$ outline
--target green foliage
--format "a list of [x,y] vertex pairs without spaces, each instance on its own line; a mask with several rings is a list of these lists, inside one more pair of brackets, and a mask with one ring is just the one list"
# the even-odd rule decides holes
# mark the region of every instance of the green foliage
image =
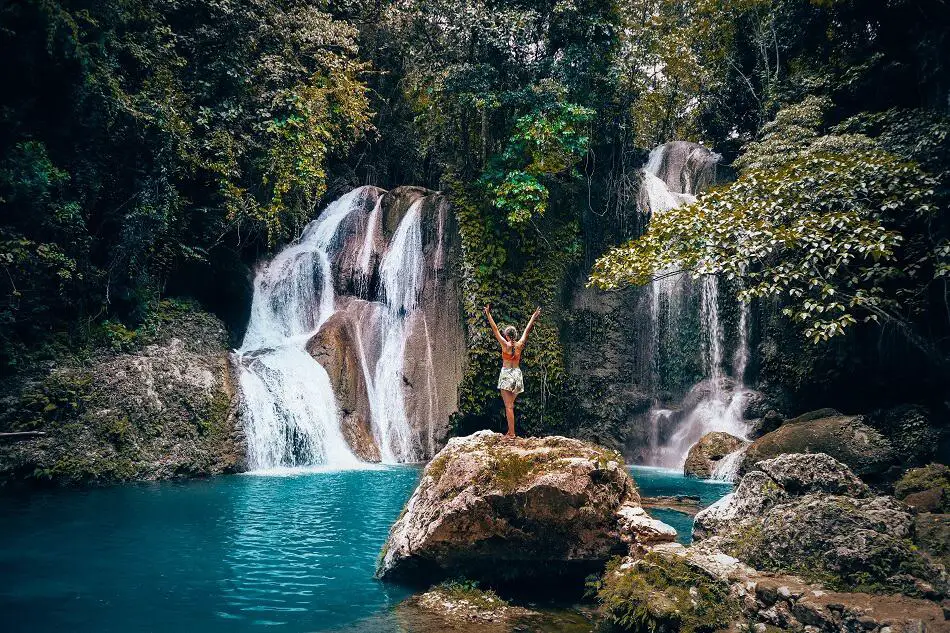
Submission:
[[543,215],[547,207],[549,193],[547,188],[538,181],[536,177],[529,173],[522,171],[511,171],[506,174],[504,181],[496,188],[494,206],[505,213],[508,223],[514,226],[525,223],[535,216]]
[[96,331],[94,321],[109,319],[107,338],[120,335],[115,324],[138,325],[148,307],[184,269],[210,280],[222,262],[231,268],[243,249],[255,250],[291,236],[307,221],[327,188],[327,166],[373,129],[365,79],[369,66],[358,59],[357,28],[308,2],[164,1],[119,3],[27,2],[3,10],[0,52],[6,60],[0,81],[11,88],[2,95],[0,147],[0,267],[0,360],[5,370],[16,369],[51,331],[66,331],[74,341]]
[[607,254],[596,265],[590,281],[606,289],[624,283],[647,284],[656,272],[673,269],[693,275],[718,274],[742,280],[741,299],[779,298],[785,315],[803,326],[804,335],[816,343],[841,334],[859,320],[906,322],[921,288],[933,282],[936,268],[932,253],[909,247],[908,234],[920,234],[920,227],[929,223],[936,210],[933,203],[935,180],[910,163],[879,149],[866,137],[816,136],[816,108],[809,102],[777,117],[760,142],[751,146],[741,162],[749,166],[736,182],[702,196],[696,204],[675,209],[654,218],[645,236]]
[[506,606],[508,602],[503,599],[491,589],[482,589],[477,581],[459,578],[445,581],[435,586],[433,590],[445,595],[450,599],[458,601],[466,601],[475,608],[488,610]]
[[497,216],[490,201],[492,195],[477,184],[466,186],[457,181],[450,181],[449,193],[459,222],[463,248],[463,298],[469,336],[468,366],[459,391],[460,410],[453,422],[456,429],[470,432],[476,428],[493,427],[502,414],[497,387],[497,377],[500,364],[498,346],[485,322],[481,307],[491,302],[498,321],[523,326],[536,306],[541,305],[545,313],[534,329],[521,360],[529,388],[518,400],[518,433],[539,434],[558,429],[564,423],[565,410],[560,399],[564,397],[564,359],[557,326],[559,291],[566,272],[581,254],[577,226],[568,210],[560,205],[549,210],[541,238],[523,234],[509,228],[505,219]]
[[[509,225],[517,227],[526,223],[533,217],[543,215],[548,205],[549,189],[537,179],[568,172],[589,150],[589,137],[584,127],[594,114],[593,110],[574,104],[557,102],[556,106],[518,119],[507,149],[502,158],[503,164],[516,166],[505,174],[501,183],[494,190],[494,206],[505,213]],[[497,174],[490,172],[486,176],[490,186]]]
[[727,627],[740,612],[739,604],[730,596],[728,586],[715,580],[677,557],[649,553],[642,559],[624,564],[624,559],[616,558],[609,563],[602,579],[588,585],[595,594],[602,610],[608,620],[624,631],[660,633],[709,633]]

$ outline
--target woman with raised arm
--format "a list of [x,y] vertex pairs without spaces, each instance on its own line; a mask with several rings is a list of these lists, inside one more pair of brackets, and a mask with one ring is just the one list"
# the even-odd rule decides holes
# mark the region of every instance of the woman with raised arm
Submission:
[[502,350],[502,366],[497,385],[504,403],[508,427],[506,437],[515,437],[515,423],[514,406],[517,396],[524,391],[523,376],[519,366],[522,353],[529,335],[541,313],[541,307],[537,308],[530,319],[521,337],[517,340],[517,329],[513,326],[506,326],[500,331],[491,314],[490,304],[485,306],[484,311],[494,335]]

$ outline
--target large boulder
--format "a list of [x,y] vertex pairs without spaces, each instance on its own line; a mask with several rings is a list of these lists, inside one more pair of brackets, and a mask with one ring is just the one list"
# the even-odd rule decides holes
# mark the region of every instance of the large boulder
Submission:
[[710,478],[723,458],[748,444],[745,440],[725,432],[712,432],[706,434],[694,445],[690,449],[684,465],[684,475],[706,479]]
[[0,431],[34,433],[22,442],[0,443],[0,480],[28,480],[58,484],[107,484],[121,481],[171,479],[241,471],[244,457],[243,437],[236,423],[238,396],[227,347],[227,332],[219,319],[187,303],[162,301],[138,331],[113,329],[113,336],[123,335],[122,352],[103,346],[96,349],[92,358],[60,358],[48,370],[12,387],[4,396],[0,414]]
[[368,387],[365,372],[365,367],[374,367],[380,353],[377,327],[381,311],[386,308],[379,303],[346,297],[338,301],[337,310],[308,342],[307,349],[311,356],[325,368],[329,376],[340,411],[343,435],[353,452],[364,461],[380,462],[380,452],[373,434]]
[[490,583],[526,579],[541,583],[565,577],[578,580],[602,567],[608,559],[635,546],[674,539],[675,531],[641,513],[637,489],[616,452],[574,439],[560,437],[507,439],[502,435],[483,430],[468,437],[455,438],[429,463],[401,518],[393,525],[381,555],[377,571],[379,578],[422,583],[448,577],[465,577]]
[[947,592],[946,572],[911,545],[914,529],[913,517],[907,506],[892,497],[876,495],[845,465],[828,455],[819,454],[790,454],[757,463],[743,478],[734,492],[697,514],[693,533],[694,539],[737,558],[758,569],[798,573],[838,588],[867,588],[896,591],[924,597],[941,597]]
[[757,462],[792,453],[825,453],[844,463],[856,474],[864,478],[873,479],[881,477],[895,461],[896,455],[892,443],[877,430],[866,423],[863,416],[843,416],[830,409],[825,409],[788,421],[776,430],[766,434],[754,441],[748,448],[739,469],[740,475],[750,471]]

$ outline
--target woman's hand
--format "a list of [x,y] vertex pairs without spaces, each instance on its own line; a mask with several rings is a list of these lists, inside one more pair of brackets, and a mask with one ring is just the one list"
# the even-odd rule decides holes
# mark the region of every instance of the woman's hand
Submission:
[[486,316],[490,316],[491,305],[490,304],[486,304],[484,307],[484,313]]
[[539,317],[541,313],[541,308],[539,305],[533,314],[532,319],[537,320]]

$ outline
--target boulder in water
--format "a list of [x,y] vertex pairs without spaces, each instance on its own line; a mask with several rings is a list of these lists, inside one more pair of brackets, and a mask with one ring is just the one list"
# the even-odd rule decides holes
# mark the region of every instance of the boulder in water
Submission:
[[614,555],[626,552],[630,546],[669,540],[676,531],[639,514],[639,495],[618,453],[578,440],[560,437],[506,439],[500,434],[484,431],[454,439],[429,463],[401,518],[392,527],[377,568],[379,578],[423,583],[447,577],[465,577],[479,581],[500,582],[524,579],[547,583],[561,577],[578,580],[599,569]]
[[743,477],[735,492],[697,514],[692,535],[706,548],[722,551],[758,569],[772,571],[795,571],[833,586],[850,588],[867,587],[929,598],[944,597],[947,591],[946,570],[932,562],[911,544],[914,528],[913,517],[906,505],[890,496],[877,496],[844,464],[825,454],[812,454],[791,454],[760,462]]
[[706,479],[711,477],[722,460],[728,455],[738,450],[748,443],[744,440],[728,433],[718,431],[705,434],[689,451],[684,466],[684,475]]
[[866,424],[863,416],[843,416],[830,408],[804,415],[787,422],[777,429],[755,440],[748,448],[739,469],[740,475],[750,471],[757,462],[790,453],[825,453],[844,463],[857,475],[873,479],[886,472],[895,460],[895,452],[891,443],[877,430]]

